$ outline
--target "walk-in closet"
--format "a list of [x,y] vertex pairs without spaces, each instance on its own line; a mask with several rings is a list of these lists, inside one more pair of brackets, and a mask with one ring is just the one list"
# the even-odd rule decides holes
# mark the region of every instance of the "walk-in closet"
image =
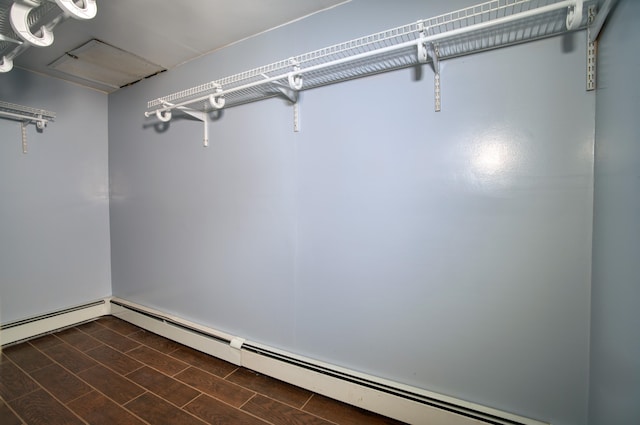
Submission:
[[242,424],[628,425],[640,423],[640,84],[640,2],[633,0],[268,0],[211,1],[125,0],[0,0],[0,423],[80,423],[179,423]]

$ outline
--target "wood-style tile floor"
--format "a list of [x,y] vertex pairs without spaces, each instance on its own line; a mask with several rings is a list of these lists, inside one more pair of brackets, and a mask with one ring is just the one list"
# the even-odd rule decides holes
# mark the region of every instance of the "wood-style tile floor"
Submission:
[[0,359],[0,424],[5,425],[71,425],[80,424],[111,425],[136,425],[141,424],[164,425],[199,424],[233,425],[298,424],[312,425],[401,424],[396,421],[341,403],[212,357],[151,333],[111,316],[107,316],[94,321],[3,349]]

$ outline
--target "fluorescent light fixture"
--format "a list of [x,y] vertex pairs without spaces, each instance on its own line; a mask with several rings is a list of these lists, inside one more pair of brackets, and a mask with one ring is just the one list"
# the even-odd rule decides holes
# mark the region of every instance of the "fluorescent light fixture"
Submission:
[[48,67],[68,75],[115,89],[128,85],[141,79],[165,70],[163,68],[131,53],[94,39],[71,51],[51,63]]

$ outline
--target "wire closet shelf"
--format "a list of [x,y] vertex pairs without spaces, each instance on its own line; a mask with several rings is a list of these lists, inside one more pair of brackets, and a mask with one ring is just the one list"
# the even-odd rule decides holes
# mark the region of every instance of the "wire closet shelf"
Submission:
[[27,153],[28,148],[27,141],[27,126],[30,124],[35,124],[39,131],[43,130],[47,124],[55,118],[55,113],[47,110],[41,109],[0,101],[0,118],[12,120],[20,122],[22,146],[23,153]]
[[55,113],[50,111],[10,103],[2,101],[0,101],[0,118],[5,118],[25,122],[33,122],[37,124],[40,129],[49,121],[53,120],[55,117]]
[[149,101],[145,115],[149,117],[154,115],[162,121],[169,121],[172,109],[193,110],[207,113],[214,110],[272,97],[284,95],[294,102],[296,92],[329,84],[431,62],[435,68],[440,60],[557,35],[586,27],[586,7],[598,4],[598,0],[494,0],[452,12],[327,47],[213,81]]

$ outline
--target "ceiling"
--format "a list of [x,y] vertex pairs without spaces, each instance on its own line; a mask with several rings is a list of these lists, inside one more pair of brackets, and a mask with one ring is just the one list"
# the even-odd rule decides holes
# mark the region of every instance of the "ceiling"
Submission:
[[[98,12],[92,20],[68,19],[54,28],[54,43],[47,47],[30,47],[14,59],[14,66],[74,82],[106,92],[114,92],[117,88],[77,78],[48,66],[68,53],[75,51],[89,41],[95,39],[143,58],[162,69],[170,69],[185,62],[238,41],[350,0],[144,0],[96,0]],[[0,0],[0,7],[8,8],[14,0]],[[42,2],[54,0],[35,0]]]

